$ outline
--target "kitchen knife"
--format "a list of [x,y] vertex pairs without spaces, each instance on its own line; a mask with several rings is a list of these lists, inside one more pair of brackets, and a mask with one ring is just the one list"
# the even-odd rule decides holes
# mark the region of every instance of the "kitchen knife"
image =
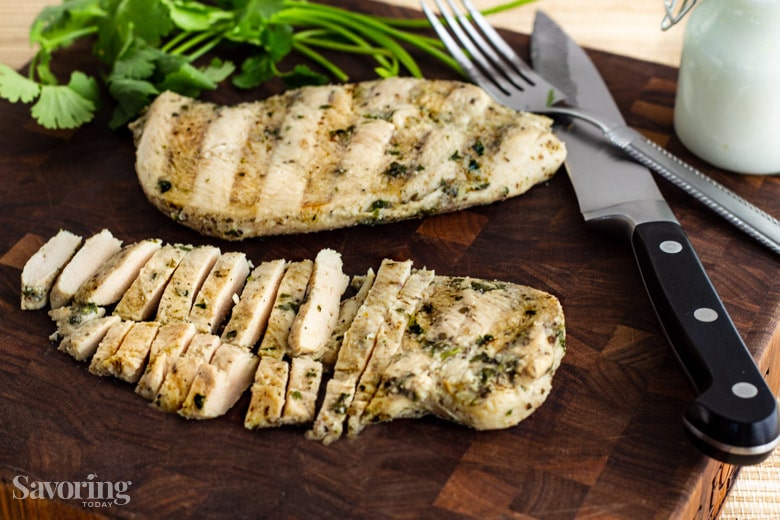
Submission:
[[[688,239],[646,168],[615,152],[603,139],[600,131],[587,123],[575,122],[558,131],[568,150],[566,167],[586,222],[604,226],[622,235],[630,242],[649,297],[668,340],[698,396],[682,417],[685,430],[694,445],[711,457],[732,464],[755,464],[767,458],[777,444],[780,433],[776,400],[751,356]],[[531,44],[534,69],[569,96],[569,102],[615,121],[624,121],[599,73],[584,51],[543,13],[537,13]]]
[[[708,208],[743,232],[774,252],[780,254],[780,221],[698,170],[689,165],[618,120],[609,120],[601,114],[600,125],[606,139],[614,146],[618,147],[634,159],[698,200]],[[576,87],[571,84],[572,71],[567,71],[568,67],[578,67],[577,60],[564,60],[559,58],[568,54],[567,42],[558,36],[559,31],[554,30],[555,22],[543,16],[537,20],[538,27],[535,49],[547,49],[542,53],[538,52],[533,57],[536,70],[546,69],[550,81],[558,81],[556,86],[563,91],[576,94]],[[547,24],[552,25],[550,30],[540,29]]]

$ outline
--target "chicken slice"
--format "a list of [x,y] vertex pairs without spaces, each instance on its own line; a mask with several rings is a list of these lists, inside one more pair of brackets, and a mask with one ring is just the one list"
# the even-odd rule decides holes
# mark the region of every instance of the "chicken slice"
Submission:
[[111,305],[117,303],[137,277],[142,268],[150,258],[162,245],[159,239],[147,239],[125,246],[102,265],[98,269],[85,283],[81,285],[74,296],[74,300],[79,304],[94,303],[98,305]]
[[61,229],[55,236],[51,238],[35,253],[27,261],[22,271],[21,278],[21,308],[32,310],[44,308],[48,301],[50,292],[55,280],[64,267],[74,254],[81,244],[81,237]]
[[318,361],[305,357],[296,357],[291,360],[285,402],[281,420],[282,424],[304,424],[311,423],[315,417],[317,399],[323,372],[323,365]]
[[222,344],[215,352],[210,362],[201,365],[191,385],[187,396],[177,414],[189,419],[205,419],[217,417],[225,414],[236,403],[243,393],[252,383],[258,363],[258,357],[244,348],[229,344]]
[[121,321],[117,316],[104,316],[84,322],[77,327],[64,337],[60,343],[58,349],[67,353],[79,361],[86,361],[94,354],[99,344],[113,325]]
[[99,307],[93,304],[86,305],[71,305],[50,310],[48,314],[56,325],[56,331],[48,338],[53,341],[58,341],[71,334],[82,324],[88,321],[103,317],[106,311],[104,307]]
[[97,270],[100,266],[106,262],[114,255],[119,252],[122,246],[122,241],[114,237],[110,231],[105,229],[87,239],[82,246],[64,268],[58,277],[51,291],[50,298],[51,308],[57,308],[68,304],[81,285],[85,283]]
[[262,263],[253,270],[243,290],[239,301],[233,308],[231,317],[222,334],[222,341],[250,350],[255,345],[266,328],[273,304],[281,281],[285,271],[286,262],[281,259]]
[[188,394],[190,386],[202,364],[209,363],[214,353],[221,344],[217,335],[197,333],[192,339],[187,349],[176,360],[173,366],[167,373],[160,388],[153,401],[153,405],[166,412],[175,412],[180,408]]
[[212,268],[220,255],[220,249],[213,246],[201,246],[193,249],[186,254],[175,270],[161,297],[157,313],[156,321],[165,324],[175,321],[186,321],[189,316],[194,299]]
[[304,299],[306,290],[313,268],[313,264],[311,260],[307,259],[290,264],[281,281],[261,344],[258,351],[262,357],[271,356],[280,360],[289,350],[288,341],[291,328],[301,304]]
[[91,360],[89,368],[90,373],[100,376],[107,376],[112,375],[107,364],[107,360],[116,353],[125,337],[133,326],[135,322],[125,321],[120,321],[112,325],[105,336],[100,342]]
[[289,364],[285,361],[271,357],[261,357],[255,375],[254,381],[251,387],[251,400],[244,421],[244,427],[248,429],[254,429],[278,426],[281,422],[285,399],[285,395],[289,373]]
[[329,370],[333,368],[343,341],[344,335],[354,319],[360,306],[362,305],[375,279],[375,274],[373,269],[369,269],[366,275],[353,277],[352,285],[358,287],[358,291],[355,295],[341,301],[338,320],[334,329],[326,345],[318,359],[323,365],[325,369]]
[[149,361],[135,389],[136,393],[149,400],[154,399],[165,377],[181,353],[186,350],[190,342],[196,333],[194,325],[188,322],[173,322],[161,326],[151,346],[149,354]]
[[118,349],[105,362],[108,371],[116,377],[130,383],[137,383],[143,372],[150,349],[159,329],[159,322],[135,322],[124,338]]
[[116,306],[114,313],[125,320],[142,321],[148,320],[155,312],[163,292],[174,271],[190,248],[192,247],[168,244],[157,250],[143,267],[138,276]]
[[359,380],[355,397],[348,410],[348,435],[355,436],[362,430],[364,425],[361,421],[364,410],[372,398],[391,359],[400,347],[403,335],[412,318],[423,301],[432,290],[432,282],[434,278],[434,272],[429,270],[417,270],[412,273],[399,293],[397,300],[388,314],[385,323],[378,334],[376,344],[366,367]]
[[304,303],[300,307],[290,330],[289,339],[289,352],[292,357],[306,355],[316,357],[322,355],[326,344],[338,321],[341,296],[348,287],[349,279],[342,271],[343,264],[340,254],[330,249],[323,249],[316,256]]
[[394,307],[398,294],[410,275],[412,262],[408,261],[401,262],[385,259],[378,270],[375,281],[346,334],[336,362],[334,377],[327,382],[324,400],[311,431],[307,432],[307,438],[321,440],[326,444],[330,444],[339,438],[343,430],[343,422],[354,397],[358,381],[364,370],[374,348],[378,333],[384,324],[388,311]]
[[233,304],[234,299],[241,290],[249,274],[250,266],[245,254],[237,252],[229,252],[221,255],[208,275],[196,297],[189,315],[189,321],[193,323],[199,332],[213,334],[222,323]]

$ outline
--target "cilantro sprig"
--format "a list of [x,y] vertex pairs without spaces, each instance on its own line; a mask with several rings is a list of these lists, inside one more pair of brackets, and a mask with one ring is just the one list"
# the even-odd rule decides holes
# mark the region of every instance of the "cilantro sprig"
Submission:
[[[55,129],[76,128],[92,120],[100,106],[104,90],[112,97],[114,108],[109,127],[119,128],[133,119],[161,92],[168,89],[195,98],[228,80],[238,88],[252,89],[278,76],[289,87],[349,80],[349,75],[323,53],[345,53],[372,60],[377,77],[390,77],[406,73],[420,78],[423,74],[408,48],[415,48],[454,69],[460,70],[438,40],[420,31],[429,27],[424,19],[397,19],[352,12],[341,8],[307,0],[64,0],[62,4],[45,8],[36,18],[30,30],[30,41],[39,47],[28,67],[26,75],[0,63],[0,97],[12,102],[32,104],[31,115],[43,127]],[[82,39],[91,39],[93,53],[101,64],[97,78],[75,69],[66,82],[61,81],[51,68],[56,52]],[[297,65],[284,69],[282,62],[291,52],[306,57],[310,65]],[[485,11],[489,14],[522,5],[534,0],[514,0]],[[242,57],[239,63],[219,58],[221,50]]]

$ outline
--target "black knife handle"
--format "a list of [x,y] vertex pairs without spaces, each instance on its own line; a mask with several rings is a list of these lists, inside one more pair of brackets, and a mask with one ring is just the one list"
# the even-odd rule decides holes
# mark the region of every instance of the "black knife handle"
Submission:
[[647,222],[636,225],[632,238],[634,253],[648,293],[666,335],[698,395],[684,415],[683,421],[691,441],[707,455],[731,464],[753,464],[764,460],[776,446],[780,435],[776,400],[751,356],[683,230],[677,222]]

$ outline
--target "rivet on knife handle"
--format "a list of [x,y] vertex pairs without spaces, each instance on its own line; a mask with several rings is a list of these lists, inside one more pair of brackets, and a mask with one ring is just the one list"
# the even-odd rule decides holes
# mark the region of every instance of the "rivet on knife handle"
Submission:
[[684,424],[691,441],[705,453],[720,460],[735,464],[755,464],[767,458],[777,444],[780,434],[776,400],[746,347],[681,227],[675,222],[649,222],[636,226],[632,239],[635,256],[649,295],[667,337],[698,395],[684,416]]
[[618,125],[605,133],[608,140],[623,150],[636,161],[653,170],[669,181],[688,193],[729,222],[774,252],[780,255],[780,222],[769,214],[742,198],[721,184],[694,168],[643,136],[635,130],[625,125]]

